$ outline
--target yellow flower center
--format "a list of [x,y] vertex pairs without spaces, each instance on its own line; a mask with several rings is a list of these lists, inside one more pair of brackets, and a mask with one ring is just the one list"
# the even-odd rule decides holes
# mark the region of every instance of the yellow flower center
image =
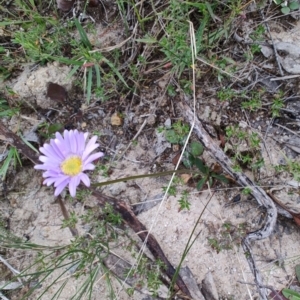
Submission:
[[60,167],[61,167],[62,172],[66,175],[70,176],[74,176],[80,173],[82,169],[82,161],[80,157],[76,156],[71,156],[61,163]]

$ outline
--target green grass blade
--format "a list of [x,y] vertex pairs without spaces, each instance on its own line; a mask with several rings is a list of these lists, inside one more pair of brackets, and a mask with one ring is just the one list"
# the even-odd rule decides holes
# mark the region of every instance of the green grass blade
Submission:
[[77,71],[80,67],[80,65],[75,65],[69,73],[68,72],[67,79],[70,79]]
[[93,70],[91,66],[89,69],[88,67],[88,71],[87,86],[87,101],[88,105],[90,103],[92,88],[92,78]]
[[196,43],[197,55],[204,47],[205,49],[205,45],[203,45],[203,37],[204,31],[209,20],[210,18],[208,13],[204,14],[204,17],[201,23],[201,24],[195,34]]
[[125,81],[123,77],[113,64],[107,59],[103,57],[103,61],[108,64],[108,65],[113,71],[121,81],[122,81],[125,86],[129,88],[129,87]]
[[81,25],[79,21],[75,18],[74,21],[81,38],[81,40],[86,47],[90,50],[92,49],[92,45],[89,40],[84,29]]
[[14,151],[11,147],[6,158],[1,168],[0,169],[0,175],[2,180],[5,180],[6,175],[10,164],[13,158]]
[[22,140],[27,146],[33,150],[38,154],[39,154],[39,151],[30,143],[20,134],[20,136]]
[[98,65],[94,65],[95,70],[96,74],[96,84],[97,88],[100,88],[101,84],[101,80],[100,69]]
[[83,62],[83,61],[68,59],[68,58],[52,56],[48,56],[48,58],[54,61],[56,61],[70,65],[73,65],[82,66]]

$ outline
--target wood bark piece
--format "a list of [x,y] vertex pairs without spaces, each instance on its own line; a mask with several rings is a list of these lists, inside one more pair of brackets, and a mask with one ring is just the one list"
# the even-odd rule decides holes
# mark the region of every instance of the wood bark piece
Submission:
[[0,140],[1,140],[8,143],[12,146],[17,148],[18,152],[22,154],[30,160],[35,164],[39,164],[38,158],[38,154],[26,145],[19,136],[14,133],[7,128],[0,122]]
[[273,233],[277,218],[277,210],[272,200],[263,189],[258,186],[248,177],[244,174],[233,171],[233,165],[231,161],[219,147],[218,145],[208,134],[197,117],[194,117],[194,113],[188,105],[183,103],[178,103],[181,111],[187,121],[194,127],[194,131],[201,142],[212,157],[222,166],[223,170],[231,176],[238,183],[242,186],[247,187],[251,189],[251,193],[259,204],[266,209],[265,223],[260,229],[249,233],[243,238],[242,245],[245,252],[248,263],[255,278],[255,282],[257,286],[261,299],[267,300],[267,289],[264,287],[260,273],[256,266],[255,260],[254,260],[250,243],[259,240],[269,237]]
[[[103,206],[108,202],[113,207],[115,211],[119,213],[127,224],[130,226],[143,242],[145,241],[149,250],[156,259],[160,259],[165,265],[165,270],[166,274],[171,280],[175,274],[175,269],[166,257],[158,242],[152,234],[148,235],[148,231],[146,227],[140,222],[133,212],[127,205],[124,201],[121,201],[103,194],[93,189],[92,195],[98,199],[100,205]],[[182,278],[178,275],[176,282],[179,289],[187,296],[191,297],[190,293]]]

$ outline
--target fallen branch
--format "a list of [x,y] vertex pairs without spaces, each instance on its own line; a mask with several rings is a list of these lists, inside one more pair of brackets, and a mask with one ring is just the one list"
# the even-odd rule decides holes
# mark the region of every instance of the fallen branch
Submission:
[[19,136],[15,134],[6,127],[0,121],[0,140],[2,140],[14,147],[17,148],[18,152],[22,154],[30,160],[35,164],[39,163],[38,162],[38,154],[26,145]]
[[[165,274],[169,277],[171,281],[175,274],[175,268],[171,264],[165,255],[159,244],[153,235],[151,234],[148,235],[148,231],[146,227],[140,222],[133,212],[127,205],[124,201],[121,201],[103,194],[93,189],[92,195],[96,197],[102,207],[107,203],[108,203],[113,207],[115,211],[119,213],[127,224],[139,237],[143,242],[145,241],[149,250],[156,259],[160,259],[165,265]],[[187,296],[191,297],[190,293],[184,282],[180,276],[178,275],[176,282],[179,289]]]
[[242,186],[247,187],[251,189],[251,193],[260,205],[266,209],[266,219],[263,227],[256,231],[248,233],[242,240],[242,245],[245,252],[245,255],[252,272],[255,278],[255,282],[261,299],[267,300],[267,291],[264,287],[260,273],[256,266],[250,243],[259,240],[269,237],[273,232],[277,219],[277,210],[272,200],[263,189],[255,185],[251,179],[244,174],[233,171],[233,165],[231,161],[220,148],[216,142],[210,137],[197,117],[194,121],[194,114],[190,107],[183,103],[179,103],[179,106],[186,120],[192,125],[195,120],[194,126],[194,130],[199,139],[213,158],[222,166],[223,170],[231,176],[238,183]]

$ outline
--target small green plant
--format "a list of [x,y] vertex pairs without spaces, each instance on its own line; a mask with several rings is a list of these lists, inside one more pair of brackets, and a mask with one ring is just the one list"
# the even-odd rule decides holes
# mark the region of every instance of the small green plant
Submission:
[[38,130],[39,135],[45,138],[46,139],[53,138],[55,133],[63,130],[64,128],[64,126],[62,124],[58,123],[51,124],[47,122],[40,124]]
[[184,210],[185,209],[190,210],[190,206],[191,206],[190,202],[188,200],[189,193],[186,189],[184,192],[183,190],[180,200],[178,200],[178,202],[180,206],[180,210]]
[[213,237],[208,238],[208,242],[211,247],[218,253],[223,250],[229,250],[233,248],[234,244],[235,244],[239,245],[241,240],[246,233],[247,231],[247,224],[245,223],[241,223],[237,225],[234,225],[229,221],[225,222],[220,226],[220,225],[209,224],[208,227],[209,231],[212,236]]
[[253,43],[250,47],[251,51],[251,55],[250,53],[251,58],[252,58],[254,54],[261,53],[261,46],[257,43],[262,42],[263,42],[265,33],[266,30],[264,25],[258,25],[255,29],[250,35],[250,37],[253,41]]
[[241,102],[241,105],[243,109],[249,109],[251,111],[256,111],[262,107],[261,96],[262,94],[259,92],[253,92],[250,97],[251,97],[250,100]]
[[66,220],[65,218],[63,221],[62,228],[66,228],[69,227],[74,228],[78,221],[78,220],[77,216],[75,212],[70,212],[70,216],[69,219]]
[[18,151],[15,147],[10,147],[8,151],[7,150],[7,155],[0,169],[0,175],[3,182],[6,178],[7,173],[10,165],[13,164],[14,168],[16,168],[18,164],[21,166],[22,166],[22,164]]
[[190,129],[189,125],[186,124],[179,120],[172,125],[170,129],[165,129],[165,135],[166,139],[169,143],[176,144],[184,144]]
[[177,96],[175,95],[177,94],[175,89],[173,85],[168,85],[167,90],[168,95],[171,97]]
[[[176,196],[177,192],[177,188],[179,184],[182,184],[182,180],[179,177],[175,176],[171,185],[168,190],[168,195],[172,196]],[[166,186],[162,188],[164,192],[167,190],[167,186]]]
[[280,5],[281,7],[281,12],[285,15],[289,14],[292,11],[299,9],[299,3],[297,1],[279,0],[273,0],[276,5]]
[[217,92],[217,96],[220,101],[230,101],[234,99],[234,97],[238,94],[235,91],[229,88],[223,88]]
[[246,187],[242,190],[242,194],[246,195],[250,195],[252,191],[252,189],[248,187]]
[[281,91],[279,91],[279,93],[275,95],[272,106],[271,107],[272,115],[273,119],[274,117],[278,117],[280,114],[280,110],[284,107],[283,92]]
[[113,225],[121,225],[123,221],[122,217],[119,214],[115,213],[113,207],[109,204],[107,202],[103,209],[103,214],[105,217],[105,221]]
[[6,100],[2,99],[0,99],[0,118],[3,117],[11,117],[19,112],[19,109],[17,108],[11,108],[8,104]]
[[[219,82],[223,82],[222,81],[224,78],[230,76],[226,74],[232,74],[235,72],[236,66],[236,62],[232,59],[229,57],[224,56],[222,59],[220,59],[216,57],[215,60],[214,64],[218,67],[217,72],[217,78]],[[220,71],[221,70],[223,71]]]
[[[260,137],[257,132],[250,132],[242,129],[236,126],[230,126],[226,128],[227,143],[225,146],[225,152],[227,152],[229,148],[232,150],[228,151],[233,154],[234,170],[238,172],[242,171],[242,167],[248,167],[254,171],[258,171],[264,164],[264,160],[259,153],[261,141]],[[243,148],[239,147],[244,144]],[[242,150],[245,148],[247,150]]]
[[277,172],[286,171],[290,173],[296,181],[300,181],[300,164],[298,161],[291,159],[287,159],[289,158],[285,157],[286,163],[287,164],[283,165],[275,166],[275,169]]

